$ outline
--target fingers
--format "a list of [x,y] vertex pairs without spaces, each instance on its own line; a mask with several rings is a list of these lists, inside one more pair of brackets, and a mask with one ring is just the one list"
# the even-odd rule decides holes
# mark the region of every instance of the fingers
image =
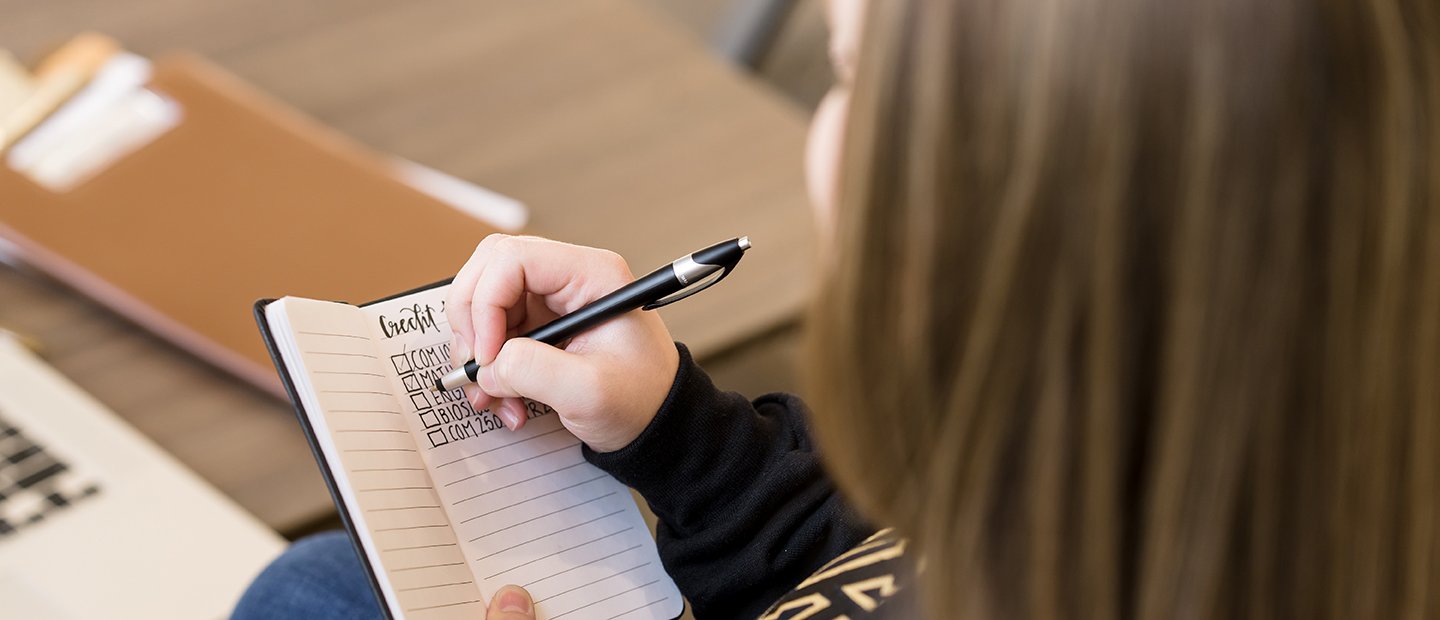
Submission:
[[[527,293],[543,298],[544,304],[554,312],[569,312],[629,282],[630,273],[622,258],[611,252],[531,237],[503,237],[478,250],[472,261],[483,261],[466,301],[456,301],[456,314],[450,318],[458,334],[472,333],[474,358],[483,365],[488,364],[499,352],[512,318],[512,309],[525,303]],[[469,287],[469,275],[466,280],[451,287]],[[468,309],[468,319],[461,314]]]
[[472,358],[470,352],[474,342],[474,332],[470,317],[471,298],[475,284],[486,262],[485,258],[493,246],[506,235],[492,234],[481,241],[465,264],[457,274],[448,290],[445,308],[448,322],[456,336],[456,348],[463,352],[462,362]]
[[533,620],[535,616],[533,602],[528,592],[521,587],[512,585],[501,588],[492,598],[486,614],[486,620]]
[[[517,430],[524,425],[524,421],[528,418],[527,409],[524,402],[517,399],[507,407],[502,405],[503,400],[494,398],[479,389],[479,385],[469,384],[462,388],[467,401],[478,411],[489,408],[505,422],[506,426],[512,430]],[[507,331],[507,339],[530,331],[557,318],[556,314],[543,304],[543,298],[537,295],[527,294],[525,304],[516,306],[519,311],[519,325],[515,324],[517,314],[513,308],[509,319],[510,325]],[[470,345],[458,336],[452,342],[451,363],[456,368],[471,359]]]
[[507,398],[496,401],[492,406],[492,412],[499,416],[506,426],[513,432],[523,427],[528,417],[528,411],[524,401],[519,398]]
[[[470,352],[470,341],[456,333],[452,338],[451,342],[450,359],[452,368],[459,368],[473,358]],[[482,392],[477,385],[470,383],[461,387],[466,400],[474,407],[477,412],[486,408],[490,401],[490,397]]]
[[546,306],[544,297],[538,295],[530,294],[527,298],[525,315],[522,321],[511,329],[512,336],[524,334],[552,321],[558,318],[558,314]]
[[465,386],[465,394],[477,411],[488,408],[513,430],[522,427],[529,416],[523,396],[562,409],[585,410],[598,385],[599,368],[578,355],[525,339],[508,346],[507,340],[578,308],[630,282],[633,278],[624,260],[612,252],[530,237],[515,237],[496,234],[483,239],[452,282],[446,301],[446,316],[455,335],[452,345],[452,361],[457,365],[474,358],[482,367],[480,385]]
[[[478,412],[488,407],[496,415],[500,417],[506,427],[513,431],[521,429],[530,415],[527,404],[521,398],[495,398],[483,392],[477,384],[469,384],[463,388],[466,398]],[[520,334],[530,331],[557,318],[557,315],[543,304],[543,299],[536,295],[528,295],[520,325],[513,325],[508,329],[507,338],[513,338]],[[463,350],[468,354],[469,347],[464,345]],[[511,322],[515,320],[512,315]]]
[[[598,385],[597,372],[591,362],[583,357],[530,339],[518,338],[507,341],[491,364],[481,367],[476,379],[482,392],[494,397],[508,399],[523,397],[542,402],[562,411],[587,409],[587,403],[594,400]],[[519,421],[524,422],[524,410],[522,402],[517,412]]]

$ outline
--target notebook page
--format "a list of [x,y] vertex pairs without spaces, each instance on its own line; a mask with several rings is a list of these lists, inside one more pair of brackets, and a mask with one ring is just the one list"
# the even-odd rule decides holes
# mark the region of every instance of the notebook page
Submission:
[[366,326],[364,313],[349,305],[285,297],[266,308],[267,316],[325,457],[335,476],[337,489],[358,531],[372,566],[380,567],[378,577],[393,616],[423,619],[474,618],[484,615],[483,601],[404,420],[404,415]]
[[443,312],[445,286],[362,308],[370,317],[371,328],[415,437],[481,592],[487,597],[507,583],[525,586],[535,599],[538,619],[671,619],[683,611],[683,599],[659,561],[655,543],[627,488],[583,459],[579,441],[563,427],[553,409],[531,402],[529,420],[519,432],[511,432],[489,411],[476,413],[459,390],[438,395],[429,388],[450,367],[449,351],[451,332]]

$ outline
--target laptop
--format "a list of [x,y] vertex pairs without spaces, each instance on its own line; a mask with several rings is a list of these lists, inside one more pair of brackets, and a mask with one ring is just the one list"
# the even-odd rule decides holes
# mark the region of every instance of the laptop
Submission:
[[130,618],[226,618],[248,584],[285,547],[285,541],[219,493],[37,357],[12,336],[0,331],[0,616],[31,619]]

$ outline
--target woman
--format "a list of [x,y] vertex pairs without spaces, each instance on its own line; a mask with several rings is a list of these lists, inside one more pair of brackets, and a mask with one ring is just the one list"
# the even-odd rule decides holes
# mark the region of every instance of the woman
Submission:
[[631,274],[614,254],[534,239],[495,237],[482,242],[455,282],[448,308],[460,351],[487,363],[471,399],[519,426],[519,396],[548,402],[587,445],[586,458],[639,490],[659,515],[662,558],[700,617],[980,617],[985,618],[1440,617],[1440,171],[1440,6],[1432,0],[1210,0],[952,0],[837,1],[831,5],[838,84],[815,117],[808,170],[826,244],[825,284],[810,321],[813,416],[792,396],[772,395],[753,402],[715,390],[653,313],[634,313],[577,338],[564,351],[507,337],[620,286]]

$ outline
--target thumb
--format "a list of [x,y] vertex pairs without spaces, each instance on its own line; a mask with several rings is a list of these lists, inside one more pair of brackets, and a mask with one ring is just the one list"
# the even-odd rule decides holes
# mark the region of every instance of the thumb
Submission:
[[593,398],[593,381],[588,379],[595,373],[591,362],[582,357],[528,338],[513,338],[506,342],[493,362],[481,368],[477,374],[477,383],[482,391],[495,398],[514,398],[521,397],[544,403],[562,411],[585,406],[585,398]]
[[534,620],[535,616],[534,607],[529,593],[521,587],[512,585],[503,587],[492,598],[486,614],[486,620]]

